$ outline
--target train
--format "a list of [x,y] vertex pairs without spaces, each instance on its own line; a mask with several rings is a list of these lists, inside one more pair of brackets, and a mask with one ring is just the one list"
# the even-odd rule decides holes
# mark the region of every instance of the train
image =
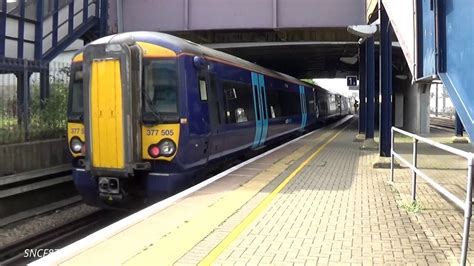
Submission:
[[73,168],[72,173],[75,186],[86,203],[95,206],[115,208],[127,208],[133,204],[147,203],[195,182],[208,170],[234,158],[259,151],[268,146],[302,133],[330,120],[339,118],[351,113],[349,98],[328,91],[320,87],[281,73],[267,69],[234,56],[164,33],[142,31],[122,33],[101,38],[88,44],[74,55],[71,66],[68,100],[68,139]]

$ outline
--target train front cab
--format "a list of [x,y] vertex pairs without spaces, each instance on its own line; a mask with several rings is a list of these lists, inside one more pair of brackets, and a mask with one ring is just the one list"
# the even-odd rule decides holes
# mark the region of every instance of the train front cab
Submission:
[[143,199],[156,192],[157,187],[166,190],[167,184],[155,184],[157,177],[151,176],[158,165],[167,167],[172,172],[171,162],[177,154],[181,129],[178,112],[178,88],[179,84],[176,53],[168,49],[147,43],[123,40],[113,43],[88,45],[83,52],[74,57],[71,72],[71,79],[68,110],[68,131],[69,147],[73,157],[73,176],[76,187],[87,203],[94,205],[112,205],[116,203],[122,205],[133,199]]

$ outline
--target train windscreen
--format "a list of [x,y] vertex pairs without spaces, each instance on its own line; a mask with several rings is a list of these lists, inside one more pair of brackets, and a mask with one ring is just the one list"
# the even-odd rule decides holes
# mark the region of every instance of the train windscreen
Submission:
[[83,77],[82,64],[73,64],[71,67],[71,71],[70,88],[68,100],[68,121],[78,121],[82,120],[84,110],[83,97]]
[[178,103],[177,98],[178,84],[177,63],[175,59],[153,59],[144,61],[143,76],[143,100],[144,112],[143,117],[149,120],[161,121],[170,115],[176,115],[178,111]]

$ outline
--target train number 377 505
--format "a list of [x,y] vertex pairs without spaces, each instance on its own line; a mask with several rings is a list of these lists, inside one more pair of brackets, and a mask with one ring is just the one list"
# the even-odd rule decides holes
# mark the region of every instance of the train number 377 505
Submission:
[[147,129],[146,131],[146,135],[149,136],[159,136],[157,135],[164,136],[173,136],[174,134],[174,130],[172,129],[165,129],[159,130],[151,129]]

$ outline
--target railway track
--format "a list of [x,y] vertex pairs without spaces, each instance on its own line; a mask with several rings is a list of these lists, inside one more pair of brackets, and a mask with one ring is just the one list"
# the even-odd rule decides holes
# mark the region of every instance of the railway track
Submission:
[[[15,174],[0,177],[0,204],[5,207],[0,210],[0,227],[13,223],[47,212],[74,204],[78,203],[81,199],[75,191],[73,186],[70,165],[60,165],[54,167]],[[35,201],[31,202],[31,198],[35,198]]]
[[31,262],[79,239],[99,229],[112,223],[125,216],[125,213],[106,210],[101,210],[61,226],[48,230],[20,240],[0,249],[0,265],[22,265]]
[[455,129],[455,120],[443,118],[435,117],[430,117],[430,125],[433,126],[434,126],[447,129]]

